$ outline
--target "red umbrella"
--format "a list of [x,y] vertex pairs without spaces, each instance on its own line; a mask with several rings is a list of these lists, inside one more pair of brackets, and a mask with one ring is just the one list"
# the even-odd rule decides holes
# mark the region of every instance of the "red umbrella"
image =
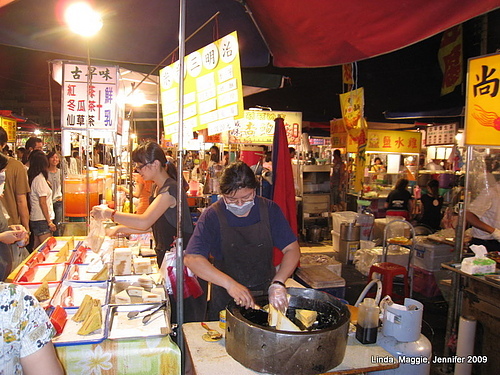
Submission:
[[[290,155],[289,153],[287,136],[283,118],[275,118],[275,129],[273,143],[272,159],[273,171],[273,201],[277,203],[283,212],[296,236],[298,231],[295,195],[294,181]],[[281,261],[283,254],[279,249],[274,248],[274,265],[278,265]]]

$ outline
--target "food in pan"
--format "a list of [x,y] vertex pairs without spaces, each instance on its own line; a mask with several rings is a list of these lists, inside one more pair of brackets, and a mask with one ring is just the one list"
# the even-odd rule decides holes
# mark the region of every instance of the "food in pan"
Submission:
[[409,244],[411,241],[411,240],[407,238],[402,236],[397,236],[399,237],[393,237],[388,239],[388,242],[392,244],[405,245]]
[[48,300],[50,297],[48,282],[46,281],[45,280],[35,292],[34,295],[36,299],[40,302],[42,302]]
[[318,315],[316,311],[302,309],[298,309],[297,308],[295,317],[303,324],[305,328],[308,328],[313,325],[316,320]]
[[90,310],[85,318],[81,327],[76,334],[83,335],[87,335],[101,328],[102,324],[102,309],[100,300],[96,299],[91,299],[91,306]]
[[43,277],[41,281],[48,281],[46,282],[52,281],[56,281],[58,280],[57,275],[57,266],[55,265],[53,266],[52,266],[48,273]]
[[90,312],[92,306],[92,302],[93,300],[91,296],[87,294],[84,298],[82,302],[82,303],[78,309],[76,314],[72,317],[72,320],[76,322],[80,322],[84,320],[88,315]]
[[109,276],[109,273],[108,266],[106,263],[101,270],[99,272],[92,276],[91,280],[96,281],[103,281],[108,280]]

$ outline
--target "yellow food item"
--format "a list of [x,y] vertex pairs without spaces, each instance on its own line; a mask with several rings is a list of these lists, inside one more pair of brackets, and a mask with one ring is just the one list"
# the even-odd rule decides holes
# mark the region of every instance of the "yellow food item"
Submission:
[[72,318],[73,321],[78,322],[84,321],[91,311],[92,305],[93,298],[89,295],[85,295],[83,300],[75,315]]
[[37,298],[38,301],[41,302],[48,300],[50,297],[50,293],[48,283],[47,281],[44,281],[40,286],[35,292],[34,294],[35,298]]
[[48,273],[43,277],[41,281],[57,281],[57,266],[54,265]]
[[82,335],[87,335],[101,328],[102,324],[102,309],[101,305],[100,300],[96,299],[92,299],[92,304],[91,308],[90,313],[85,319],[82,325],[77,334]]
[[103,281],[108,280],[109,276],[108,264],[107,266],[106,263],[101,270],[99,272],[92,276],[91,280],[99,281]]
[[317,312],[315,311],[301,309],[297,309],[295,317],[307,328],[309,328],[316,321],[317,317]]
[[401,236],[397,237],[393,237],[388,239],[388,241],[389,243],[405,245],[405,244],[409,243],[410,240],[408,238]]
[[127,304],[131,303],[131,298],[128,294],[126,290],[123,290],[115,295],[115,303],[120,304]]
[[272,304],[269,304],[269,311],[268,322],[269,326],[274,327],[278,330],[289,331],[300,331],[302,330],[289,319],[280,311],[275,308]]

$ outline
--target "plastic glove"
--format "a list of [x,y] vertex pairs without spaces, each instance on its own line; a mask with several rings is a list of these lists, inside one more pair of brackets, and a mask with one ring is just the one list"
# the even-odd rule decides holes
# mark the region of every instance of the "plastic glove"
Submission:
[[286,288],[284,286],[277,284],[271,284],[268,290],[269,302],[278,310],[285,313],[288,306],[288,301]]
[[107,211],[111,211],[109,212],[113,211],[110,209],[105,205],[99,205],[93,207],[90,213],[92,217],[97,220],[105,220],[110,216],[106,214]]
[[491,234],[495,240],[499,241],[500,243],[500,229],[496,228]]

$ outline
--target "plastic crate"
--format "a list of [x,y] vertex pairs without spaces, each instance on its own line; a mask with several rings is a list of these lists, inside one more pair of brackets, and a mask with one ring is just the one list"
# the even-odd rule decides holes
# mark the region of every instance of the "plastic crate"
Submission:
[[413,265],[411,267],[413,270],[413,285],[412,289],[413,291],[421,294],[426,297],[435,297],[441,295],[441,292],[437,283],[433,272],[421,268]]
[[427,271],[436,271],[441,269],[441,263],[449,262],[453,260],[454,254],[454,247],[446,244],[441,244],[428,240],[423,240],[415,243],[414,253],[412,260],[412,264]]

